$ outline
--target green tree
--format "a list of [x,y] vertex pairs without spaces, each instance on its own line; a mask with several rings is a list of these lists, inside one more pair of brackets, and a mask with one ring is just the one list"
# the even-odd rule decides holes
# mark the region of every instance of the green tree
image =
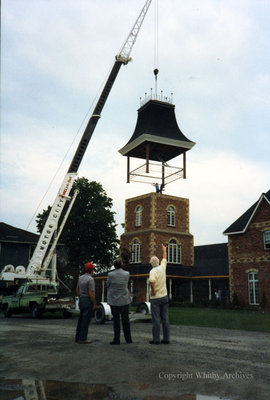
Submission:
[[[95,271],[100,272],[108,270],[111,266],[116,256],[119,242],[117,238],[116,229],[116,225],[114,217],[115,213],[111,210],[112,206],[112,199],[108,197],[101,184],[94,181],[90,182],[85,177],[76,179],[71,192],[71,197],[77,188],[79,193],[67,220],[59,241],[63,246],[59,246],[57,267],[59,278],[73,288],[79,275],[83,270],[83,266],[85,262],[91,261],[97,266]],[[44,226],[50,211],[51,207],[49,207],[40,214],[36,218],[38,232],[41,232]],[[61,217],[65,215],[65,209]],[[62,223],[60,218],[59,225]]]

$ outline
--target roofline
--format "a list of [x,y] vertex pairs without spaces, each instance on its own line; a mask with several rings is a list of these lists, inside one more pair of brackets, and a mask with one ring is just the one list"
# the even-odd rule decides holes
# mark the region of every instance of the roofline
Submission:
[[119,150],[120,154],[124,156],[129,152],[144,142],[147,141],[153,142],[165,145],[171,145],[177,147],[185,148],[185,149],[189,150],[197,143],[190,141],[186,141],[167,138],[162,137],[160,136],[149,134],[144,133],[137,138],[133,141],[127,144]]
[[225,231],[224,230],[223,234],[228,236],[231,235],[236,234],[240,234],[245,233],[253,218],[260,204],[263,199],[264,198],[268,203],[270,206],[270,199],[269,201],[265,194],[264,192],[260,197],[254,210],[245,226],[243,230],[242,231],[230,232],[225,233]]
[[38,241],[39,238],[38,237],[36,241],[28,241],[16,240],[0,239],[0,243],[10,243],[25,244],[36,245]]

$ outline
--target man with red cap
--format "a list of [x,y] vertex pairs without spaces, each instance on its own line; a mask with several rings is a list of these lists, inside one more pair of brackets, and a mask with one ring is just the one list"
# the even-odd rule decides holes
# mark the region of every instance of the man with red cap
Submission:
[[79,299],[79,304],[80,314],[77,325],[75,340],[78,344],[88,344],[92,342],[88,339],[87,341],[88,329],[91,321],[93,310],[98,308],[96,303],[95,294],[95,283],[93,278],[94,270],[95,266],[90,262],[85,264],[85,274],[79,277],[76,292]]

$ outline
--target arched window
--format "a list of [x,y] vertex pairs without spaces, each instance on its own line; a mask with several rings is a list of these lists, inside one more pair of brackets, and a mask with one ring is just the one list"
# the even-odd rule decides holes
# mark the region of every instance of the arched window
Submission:
[[264,247],[265,250],[270,250],[270,230],[269,230],[267,231],[266,231],[263,233]]
[[130,247],[131,254],[131,258],[130,262],[133,263],[137,263],[141,262],[141,243],[136,239],[135,238]]
[[249,272],[248,275],[248,280],[249,298],[249,304],[254,305],[258,305],[259,303],[259,295],[258,280],[258,276],[257,272]]
[[175,226],[175,208],[173,206],[169,206],[167,210],[167,222],[168,226]]
[[175,239],[171,239],[169,242],[167,249],[167,258],[168,262],[173,263],[181,263],[181,247],[177,242]]
[[136,212],[135,225],[136,226],[141,226],[142,222],[142,208],[141,206],[137,206],[136,209],[135,214]]

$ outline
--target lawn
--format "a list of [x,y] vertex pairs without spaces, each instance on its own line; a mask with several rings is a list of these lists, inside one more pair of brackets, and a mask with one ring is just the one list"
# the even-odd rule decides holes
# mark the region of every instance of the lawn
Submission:
[[270,332],[270,313],[261,311],[236,310],[204,308],[188,307],[169,307],[169,318],[171,324],[180,325],[196,326],[211,327],[231,329],[235,329],[255,331]]

